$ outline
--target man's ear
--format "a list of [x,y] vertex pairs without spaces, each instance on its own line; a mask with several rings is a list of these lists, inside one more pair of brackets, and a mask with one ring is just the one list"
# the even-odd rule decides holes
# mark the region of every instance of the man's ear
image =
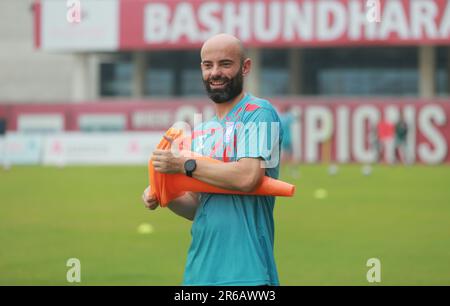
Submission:
[[243,76],[247,76],[250,73],[252,62],[250,58],[246,58],[243,63],[243,66],[242,70]]

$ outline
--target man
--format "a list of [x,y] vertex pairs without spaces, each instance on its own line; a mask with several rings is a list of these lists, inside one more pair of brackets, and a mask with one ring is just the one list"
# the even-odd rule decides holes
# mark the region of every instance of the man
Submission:
[[407,151],[407,142],[408,128],[407,124],[403,118],[402,116],[395,126],[395,147],[399,154],[400,159],[404,164],[408,164]]
[[379,140],[378,153],[379,161],[381,161],[381,155],[385,163],[391,164],[394,162],[392,157],[389,153],[389,149],[393,148],[394,142],[394,133],[395,128],[393,124],[389,121],[383,118],[378,124],[377,128],[378,132],[378,142]]
[[293,156],[293,149],[291,128],[292,126],[298,118],[299,115],[291,109],[291,106],[287,105],[282,108],[280,116],[281,125],[283,133],[282,146],[282,163],[290,163],[288,168],[290,172],[292,178],[297,179],[299,178],[300,172],[298,165],[292,164],[295,162]]
[[[226,163],[212,163],[207,161],[175,157],[170,151],[156,150],[153,154],[152,159],[155,170],[164,173],[183,173],[211,185],[235,191],[250,192],[258,186],[265,174],[278,179],[279,163],[270,168],[262,168],[262,160],[273,162],[273,158],[280,149],[281,127],[272,133],[270,128],[272,122],[279,126],[280,121],[277,112],[269,102],[255,97],[243,91],[243,78],[250,73],[251,60],[245,57],[243,46],[237,38],[226,34],[219,34],[206,41],[201,50],[201,68],[204,84],[209,97],[215,104],[216,117],[194,128],[192,149],[199,153],[219,159]],[[188,192],[167,205],[174,213],[193,221],[191,232],[192,239],[187,258],[183,285],[279,285],[278,276],[273,253],[274,241],[274,228],[273,213],[275,198],[267,196],[231,195]],[[270,137],[278,139],[271,150],[246,149],[258,140],[256,135],[263,133],[260,123],[268,124]],[[147,208],[154,209],[159,205],[155,199],[148,197],[148,188],[143,195]],[[242,129],[253,122],[256,129]]]
[[282,143],[283,153],[283,161],[287,161],[292,162],[292,148],[291,131],[291,127],[295,120],[295,117],[291,110],[289,106],[285,106],[280,116],[281,124],[283,132],[283,139]]

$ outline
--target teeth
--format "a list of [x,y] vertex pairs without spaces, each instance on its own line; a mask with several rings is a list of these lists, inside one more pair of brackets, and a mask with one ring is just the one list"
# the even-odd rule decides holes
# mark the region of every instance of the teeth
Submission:
[[224,82],[212,81],[214,82],[210,82],[211,84],[216,86],[217,85],[218,86],[223,85],[226,83]]

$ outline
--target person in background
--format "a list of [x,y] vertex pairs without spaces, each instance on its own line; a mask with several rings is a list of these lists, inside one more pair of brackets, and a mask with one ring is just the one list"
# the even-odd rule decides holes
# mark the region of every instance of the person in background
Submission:
[[407,143],[408,127],[406,121],[401,117],[400,119],[395,126],[395,148],[396,152],[398,152],[400,159],[400,161],[404,164],[408,164],[407,151]]
[[391,147],[394,143],[394,138],[395,128],[393,124],[387,120],[386,119],[382,119],[379,123],[377,127],[378,133],[379,146],[378,155],[379,156],[378,161],[382,160],[381,156],[384,156],[383,161],[387,163],[391,163],[394,161],[389,158],[388,159],[387,149]]
[[282,148],[282,162],[292,161],[292,142],[291,127],[295,120],[294,114],[292,113],[289,105],[281,107],[281,112],[280,116],[281,126],[283,131]]
[[371,146],[376,153],[376,158],[375,162],[378,163],[380,158],[380,145],[378,129],[377,125],[373,124],[370,125],[369,136],[369,142]]
[[[290,164],[294,163],[293,152],[292,134],[291,129],[292,125],[295,121],[298,115],[292,110],[291,106],[285,105],[281,107],[280,117],[281,125],[283,132],[283,137],[281,143],[282,148],[281,153],[281,159],[283,163],[290,163]],[[300,173],[297,166],[291,165],[289,170],[292,178],[296,179],[299,178]]]

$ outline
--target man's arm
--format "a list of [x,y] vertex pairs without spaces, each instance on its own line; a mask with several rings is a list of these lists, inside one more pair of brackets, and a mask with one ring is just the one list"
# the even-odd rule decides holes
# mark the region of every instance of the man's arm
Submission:
[[[251,192],[258,186],[265,174],[265,170],[261,166],[261,159],[257,158],[240,158],[237,162],[215,163],[208,161],[196,159],[197,167],[193,173],[193,177],[216,187],[244,192]],[[152,159],[155,170],[162,173],[184,173],[184,163],[188,158],[180,156],[176,157],[172,154],[170,150],[154,150]]]
[[199,197],[197,193],[191,192],[186,192],[184,195],[173,200],[168,204],[168,208],[173,212],[178,215],[187,219],[193,221],[194,217],[195,217],[196,211],[199,205]]
[[[199,198],[197,193],[191,192],[187,192],[183,195],[171,201],[168,205],[169,209],[178,215],[192,221],[194,219],[196,211],[199,205]],[[142,198],[146,207],[151,210],[155,210],[160,205],[156,199],[150,195],[150,186],[145,189]]]
[[220,163],[213,163],[203,160],[196,160],[197,164],[197,168],[193,173],[193,177],[199,180],[214,186],[216,187],[244,192],[250,192],[257,188],[265,174],[265,170],[261,166],[261,160],[256,158],[243,158],[236,162]]

